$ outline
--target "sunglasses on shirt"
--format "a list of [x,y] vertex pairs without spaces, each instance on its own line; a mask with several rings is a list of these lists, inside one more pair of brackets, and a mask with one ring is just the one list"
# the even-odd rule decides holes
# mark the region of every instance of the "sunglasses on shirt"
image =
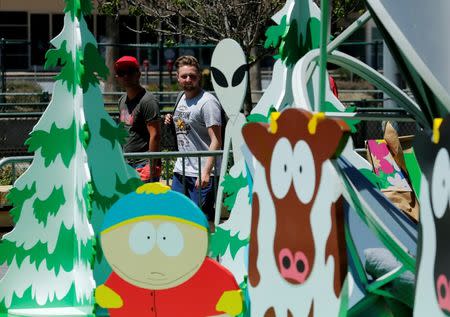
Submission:
[[136,74],[138,70],[136,69],[130,68],[132,69],[125,69],[117,70],[116,73],[117,77],[124,77],[126,75],[132,75]]

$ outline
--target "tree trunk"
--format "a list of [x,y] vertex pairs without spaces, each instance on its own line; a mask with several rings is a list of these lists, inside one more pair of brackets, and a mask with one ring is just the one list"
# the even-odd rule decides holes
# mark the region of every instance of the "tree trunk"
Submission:
[[250,114],[253,107],[252,100],[251,85],[250,76],[248,76],[247,83],[247,91],[244,99],[243,110],[245,116],[247,116]]
[[[258,61],[252,65],[249,70],[249,80],[247,88],[247,92],[244,103],[244,114],[246,115],[250,114],[251,110],[252,110],[253,106],[252,102],[258,102],[261,96],[262,95],[258,92],[262,90],[261,83],[261,70],[259,61]],[[250,56],[257,56],[257,48],[253,47],[250,51]]]

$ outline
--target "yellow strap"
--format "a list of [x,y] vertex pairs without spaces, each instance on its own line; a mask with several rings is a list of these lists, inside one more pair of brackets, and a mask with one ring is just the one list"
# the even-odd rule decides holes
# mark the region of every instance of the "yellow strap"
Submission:
[[123,305],[123,300],[118,294],[108,287],[104,285],[101,285],[96,289],[95,294],[95,299],[98,305],[104,308],[121,308]]
[[219,312],[223,312],[227,314],[232,316],[236,316],[240,314],[242,312],[243,308],[243,302],[242,291],[240,290],[235,290],[231,291],[226,291],[224,292],[216,305],[216,310]]
[[441,118],[435,118],[433,121],[433,143],[437,144],[438,142],[439,144],[440,137],[440,133],[439,129],[443,121],[443,119]]

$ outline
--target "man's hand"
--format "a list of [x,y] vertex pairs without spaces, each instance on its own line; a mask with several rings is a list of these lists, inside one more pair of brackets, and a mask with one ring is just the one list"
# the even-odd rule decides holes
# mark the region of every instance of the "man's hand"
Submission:
[[166,114],[164,118],[164,124],[167,125],[172,123],[173,119],[173,118],[172,114]]
[[202,172],[201,179],[201,184],[199,183],[199,179],[198,177],[195,184],[195,188],[198,189],[200,185],[200,188],[204,188],[207,187],[210,181],[210,174],[208,173]]

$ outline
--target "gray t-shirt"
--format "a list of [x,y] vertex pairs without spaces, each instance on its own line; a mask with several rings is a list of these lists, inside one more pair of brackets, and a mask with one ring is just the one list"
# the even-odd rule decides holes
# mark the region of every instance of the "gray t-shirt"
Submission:
[[125,127],[129,134],[123,147],[124,152],[147,152],[149,149],[149,140],[150,136],[147,127],[147,123],[156,120],[160,120],[160,115],[159,106],[157,101],[153,94],[143,89],[136,97],[131,100],[128,98],[126,94],[120,97],[118,104],[120,113],[120,121],[123,122]]
[[[179,152],[208,151],[211,141],[208,132],[208,128],[215,125],[222,126],[221,110],[221,106],[216,97],[203,90],[197,96],[191,99],[186,99],[185,95],[182,96],[175,110],[173,117],[177,138],[178,148]],[[199,173],[198,157],[187,157],[185,160],[185,176],[197,177]],[[182,174],[182,159],[178,158],[173,171]],[[207,157],[203,157],[201,161],[201,169],[205,166]],[[215,165],[220,167],[220,159],[217,159]]]

